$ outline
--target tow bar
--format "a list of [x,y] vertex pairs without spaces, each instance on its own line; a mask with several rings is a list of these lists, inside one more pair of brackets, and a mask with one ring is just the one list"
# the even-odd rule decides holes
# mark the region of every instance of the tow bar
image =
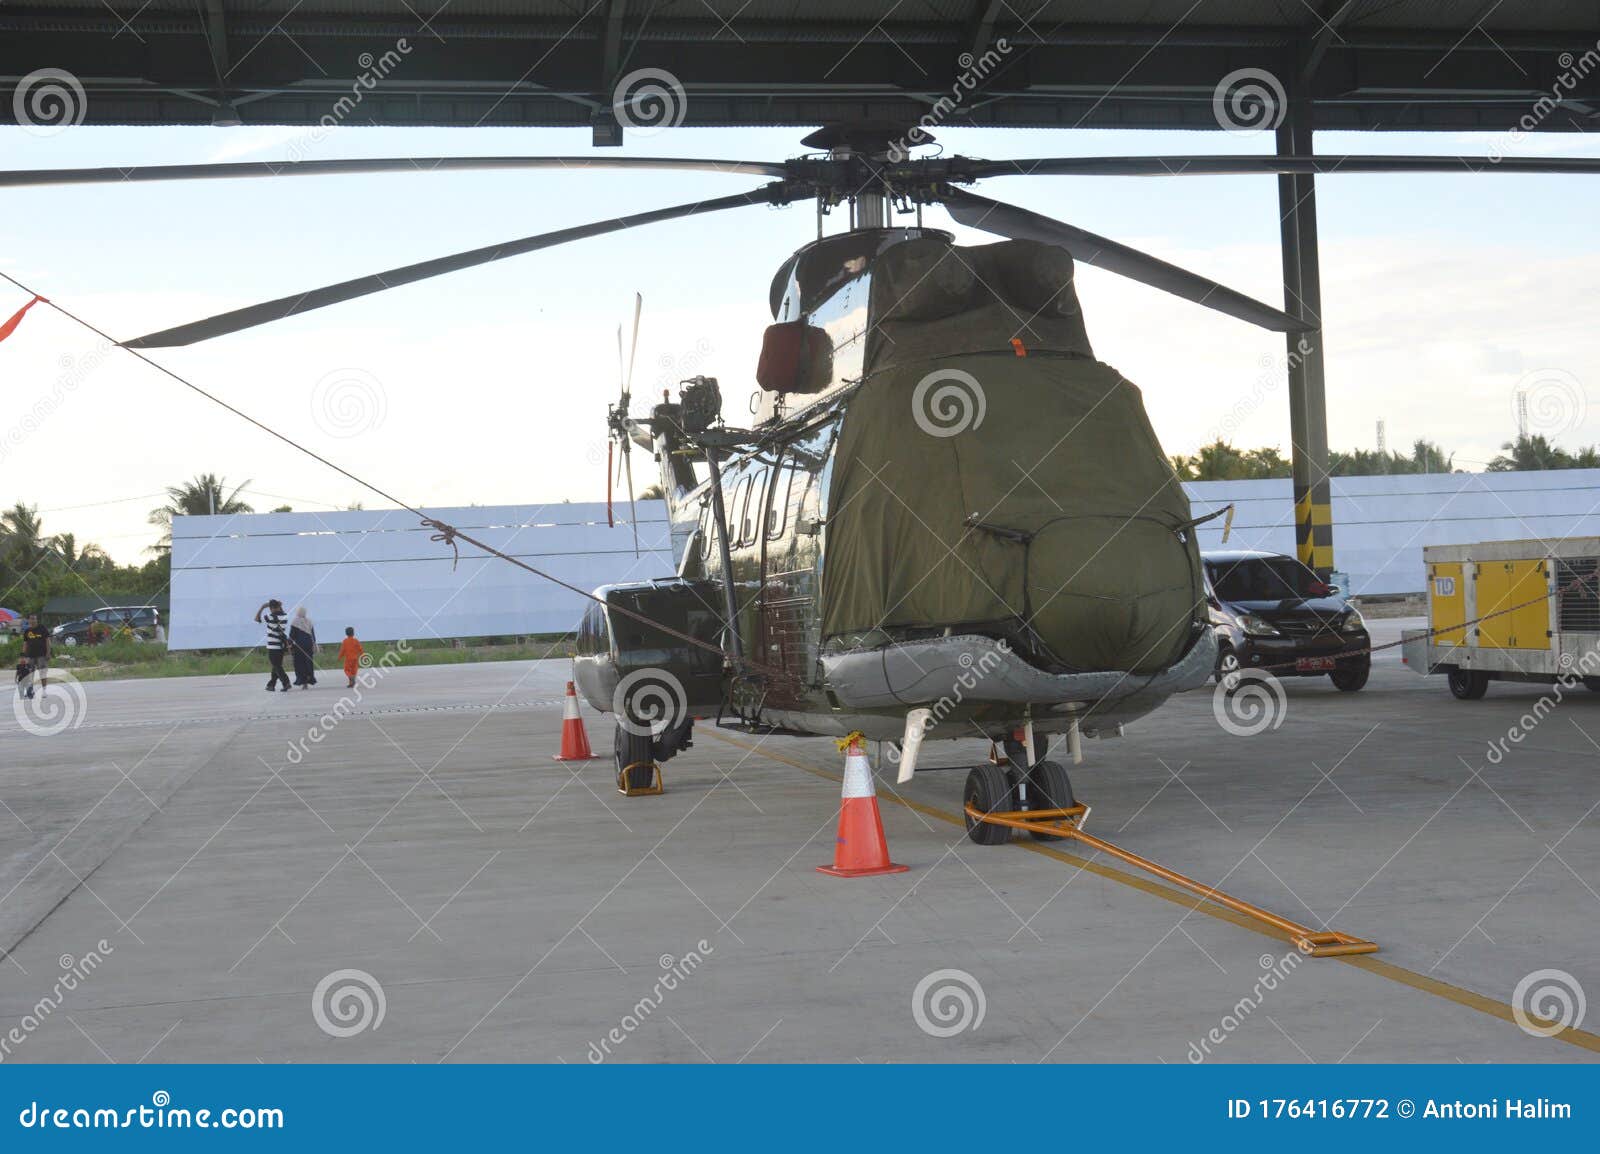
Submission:
[[1080,842],[1192,893],[1280,931],[1300,952],[1313,957],[1333,957],[1374,953],[1380,948],[1376,943],[1334,931],[1317,931],[1231,896],[1086,832],[1081,828],[1091,809],[1081,804],[1058,809],[982,812],[969,802],[964,808],[967,817],[972,820]]

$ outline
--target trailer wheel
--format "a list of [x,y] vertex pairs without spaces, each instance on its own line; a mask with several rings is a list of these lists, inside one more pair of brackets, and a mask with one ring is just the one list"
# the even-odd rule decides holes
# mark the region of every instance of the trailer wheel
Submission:
[[1450,690],[1458,700],[1478,700],[1485,696],[1489,682],[1488,675],[1482,671],[1457,669],[1449,672],[1447,677]]
[[[1014,787],[1000,767],[986,763],[973,768],[969,773],[964,787],[963,802],[982,813],[1009,812],[1018,809]],[[1004,845],[1010,838],[1010,827],[980,821],[969,815],[964,815],[969,839],[979,845]]]

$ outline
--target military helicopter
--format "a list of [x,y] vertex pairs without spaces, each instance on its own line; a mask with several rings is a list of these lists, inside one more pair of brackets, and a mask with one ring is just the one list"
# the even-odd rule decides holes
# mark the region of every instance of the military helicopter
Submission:
[[[657,460],[680,558],[676,574],[599,588],[579,628],[573,674],[590,706],[617,716],[614,750],[620,788],[631,794],[660,792],[660,765],[691,744],[696,719],[760,734],[862,735],[890,744],[908,781],[924,739],[987,737],[998,754],[968,774],[964,801],[982,813],[1074,805],[1066,768],[1045,756],[1052,735],[1065,734],[1076,762],[1082,736],[1112,736],[1174,694],[1203,685],[1217,662],[1190,506],[1152,431],[1137,387],[1095,359],[1074,287],[1075,261],[1093,264],[1275,332],[1313,327],[1290,314],[1103,236],[959,187],[1001,176],[1454,172],[1491,167],[1464,157],[1271,156],[1066,158],[1008,161],[906,156],[896,125],[828,127],[805,138],[808,155],[780,162],[611,157],[401,158],[0,172],[0,186],[236,177],[485,169],[695,170],[774,179],[754,190],[557,230],[302,292],[123,342],[138,350],[192,344],[424,279],[610,232],[743,207],[816,201],[818,237],[783,262],[772,281],[752,427],[727,425],[718,381],[696,376],[641,416],[632,415],[627,371],[607,426],[631,481],[634,446]],[[966,247],[920,219],[930,205],[1001,241]],[[1596,161],[1504,158],[1495,172],[1597,171]],[[968,836],[985,845],[1006,841],[1008,829],[970,818]],[[849,230],[824,236],[823,217],[847,206]]]

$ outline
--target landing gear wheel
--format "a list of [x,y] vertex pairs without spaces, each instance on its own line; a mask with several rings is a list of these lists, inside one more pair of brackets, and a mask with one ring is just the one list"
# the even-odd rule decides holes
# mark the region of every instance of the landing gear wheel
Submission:
[[[983,813],[1010,812],[1017,810],[1016,793],[1004,770],[992,764],[983,764],[972,769],[967,776],[963,794],[963,803]],[[979,821],[970,815],[965,815],[967,833],[970,840],[979,845],[1004,845],[1010,838],[1010,827]]]
[[[1237,675],[1240,670],[1240,665],[1237,655],[1230,646],[1223,645],[1219,650],[1217,665],[1215,672],[1215,680],[1219,685],[1223,685],[1231,692],[1237,685]],[[1231,683],[1227,680],[1231,677],[1235,680]]]
[[[1001,743],[1003,753],[1013,766],[1024,770],[1029,766],[1024,742],[1008,737]],[[1035,751],[1035,761],[1041,761],[1047,756],[1051,740],[1050,735],[1036,733],[1034,741]]]
[[1489,680],[1487,674],[1481,671],[1459,669],[1448,672],[1447,678],[1450,690],[1458,700],[1474,700],[1481,699],[1487,691]]
[[628,789],[647,790],[654,784],[655,766],[652,750],[652,739],[650,733],[638,734],[619,723],[615,726],[614,752],[618,784]]
[[1370,661],[1357,666],[1336,669],[1329,674],[1331,682],[1339,690],[1345,692],[1355,692],[1361,690],[1367,682],[1370,674]]
[[[1029,811],[1070,808],[1076,804],[1067,770],[1059,762],[1041,761],[1033,766],[1029,773],[1028,790]],[[1030,830],[1030,836],[1041,841],[1055,841],[1064,840],[1062,836],[1037,830]]]

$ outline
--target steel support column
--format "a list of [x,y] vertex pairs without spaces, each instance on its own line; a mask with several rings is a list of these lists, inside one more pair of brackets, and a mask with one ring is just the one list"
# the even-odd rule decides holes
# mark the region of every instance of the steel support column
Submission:
[[[1287,334],[1287,362],[1291,423],[1293,492],[1298,559],[1325,579],[1334,567],[1333,534],[1328,477],[1328,448],[1314,176],[1279,176],[1279,200],[1285,311],[1319,326],[1308,332]],[[1292,98],[1285,118],[1276,130],[1278,156],[1312,156],[1311,102]]]

